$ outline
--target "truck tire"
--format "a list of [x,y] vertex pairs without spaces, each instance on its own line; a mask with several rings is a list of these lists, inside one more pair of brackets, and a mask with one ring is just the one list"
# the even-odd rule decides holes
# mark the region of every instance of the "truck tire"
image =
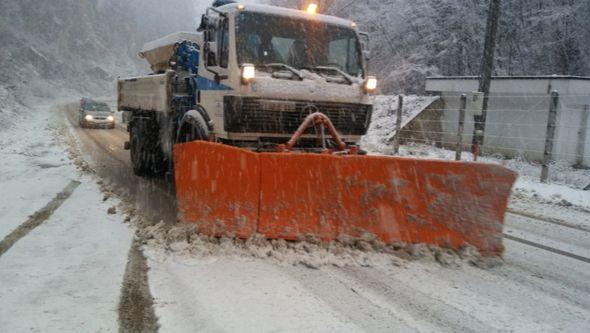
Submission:
[[177,139],[177,143],[183,143],[200,140],[204,140],[205,141],[209,139],[209,132],[207,124],[204,118],[197,110],[191,110],[186,112],[182,119],[180,127],[178,132]]
[[130,153],[134,174],[138,176],[159,176],[165,173],[165,165],[163,155],[159,143],[159,134],[158,125],[154,120],[147,118],[137,118],[132,121],[130,132]]

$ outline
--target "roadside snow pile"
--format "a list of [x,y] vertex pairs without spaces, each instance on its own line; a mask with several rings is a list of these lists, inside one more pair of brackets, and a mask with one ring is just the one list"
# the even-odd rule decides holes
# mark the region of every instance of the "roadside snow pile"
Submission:
[[[557,206],[578,208],[584,211],[590,212],[590,191],[584,191],[563,185],[555,184],[544,184],[537,181],[539,180],[532,180],[527,177],[523,177],[517,181],[515,191],[513,195],[514,197],[525,196],[531,197],[543,203]],[[590,183],[590,178],[586,178]]]
[[205,260],[223,257],[268,260],[280,265],[301,265],[315,270],[323,266],[348,267],[398,267],[405,266],[411,261],[432,261],[448,267],[460,267],[464,264],[486,267],[494,266],[502,261],[497,258],[482,258],[474,247],[466,247],[458,252],[433,246],[423,245],[408,245],[400,244],[386,245],[368,233],[359,239],[341,239],[335,242],[324,242],[310,237],[299,241],[269,240],[259,234],[245,240],[228,237],[217,238],[199,235],[194,224],[179,224],[171,226],[162,222],[155,225],[138,227],[138,235],[147,247],[146,249],[156,257],[164,257],[169,254]]
[[[397,114],[398,96],[386,95],[375,96],[373,113],[370,126],[367,134],[362,139],[360,144],[362,148],[372,153],[383,153],[387,151],[391,151],[391,147],[388,143],[395,133],[395,129]],[[431,104],[439,98],[435,96],[404,96],[404,101],[402,111],[402,118],[401,129],[405,126]]]
[[71,165],[67,156],[63,151],[58,142],[52,135],[52,116],[47,111],[48,107],[41,107],[31,110],[22,107],[18,110],[20,122],[0,133],[0,191],[2,199],[0,203],[0,239],[12,231],[30,215],[41,208],[72,179],[76,177],[75,169]]
[[[590,183],[590,169],[573,168],[567,161],[560,160],[552,163],[549,168],[549,179],[552,184],[557,185],[564,185],[574,189],[582,189]],[[531,162],[521,158],[504,160],[500,157],[495,157],[485,157],[481,160],[491,162],[496,161],[513,170],[518,172],[522,179],[520,180],[526,179],[527,181],[539,183],[540,176],[542,167],[539,163]],[[590,206],[590,200],[585,202]],[[541,186],[540,188],[547,187],[545,186]]]
[[[572,167],[567,161],[554,161],[550,166],[549,179],[552,183],[557,184],[566,185],[574,189],[583,189],[586,185],[590,184],[590,169],[581,169]],[[487,155],[479,157],[480,162],[496,164],[500,164],[517,172],[522,180],[524,178],[532,182],[539,182],[541,171],[541,164],[529,161],[523,158],[507,159],[500,155]],[[404,156],[418,158],[430,158],[437,159],[454,160],[455,156],[455,152],[450,150],[442,149],[423,144],[414,143],[401,146],[400,151],[400,156]],[[473,155],[469,152],[462,152],[462,161],[473,161]]]

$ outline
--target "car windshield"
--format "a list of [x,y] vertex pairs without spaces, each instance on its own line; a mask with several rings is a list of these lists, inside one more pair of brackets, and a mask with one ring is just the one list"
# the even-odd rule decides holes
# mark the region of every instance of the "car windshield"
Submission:
[[84,110],[87,111],[106,112],[110,112],[110,109],[107,104],[101,103],[86,103],[84,106]]
[[319,67],[329,67],[336,68],[351,76],[357,77],[364,75],[361,63],[361,53],[360,44],[356,32],[351,28],[310,20],[299,19],[266,14],[244,12],[239,14],[236,20],[238,60],[241,63],[251,63],[257,66],[272,64],[284,64],[296,69],[313,69]]

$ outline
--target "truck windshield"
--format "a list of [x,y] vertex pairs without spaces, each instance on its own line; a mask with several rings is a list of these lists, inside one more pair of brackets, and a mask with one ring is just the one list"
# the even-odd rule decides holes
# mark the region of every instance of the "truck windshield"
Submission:
[[318,67],[329,67],[336,68],[354,77],[364,76],[361,61],[361,47],[356,33],[353,29],[343,26],[333,25],[322,22],[258,13],[243,12],[236,17],[238,59],[239,63],[251,63],[257,66],[261,66],[276,63],[288,65],[296,69],[306,69],[313,70]]

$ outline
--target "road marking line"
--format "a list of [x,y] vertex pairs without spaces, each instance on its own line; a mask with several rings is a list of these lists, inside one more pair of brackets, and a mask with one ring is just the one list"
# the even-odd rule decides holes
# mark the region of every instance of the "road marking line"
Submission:
[[545,217],[538,215],[526,212],[518,211],[510,208],[506,210],[508,213],[537,220],[548,223],[550,223],[562,226],[569,228],[587,232],[590,232],[590,228],[583,225],[575,224],[562,220],[555,218]]
[[574,259],[587,263],[590,263],[590,258],[585,257],[572,253],[551,247],[541,244],[527,240],[521,238],[506,234],[504,234],[504,238],[537,248]]
[[0,243],[0,257],[11,248],[18,241],[44,222],[62,205],[64,201],[68,199],[76,188],[81,184],[79,181],[72,181],[44,207],[39,210],[29,217],[29,219],[18,227],[4,238]]

